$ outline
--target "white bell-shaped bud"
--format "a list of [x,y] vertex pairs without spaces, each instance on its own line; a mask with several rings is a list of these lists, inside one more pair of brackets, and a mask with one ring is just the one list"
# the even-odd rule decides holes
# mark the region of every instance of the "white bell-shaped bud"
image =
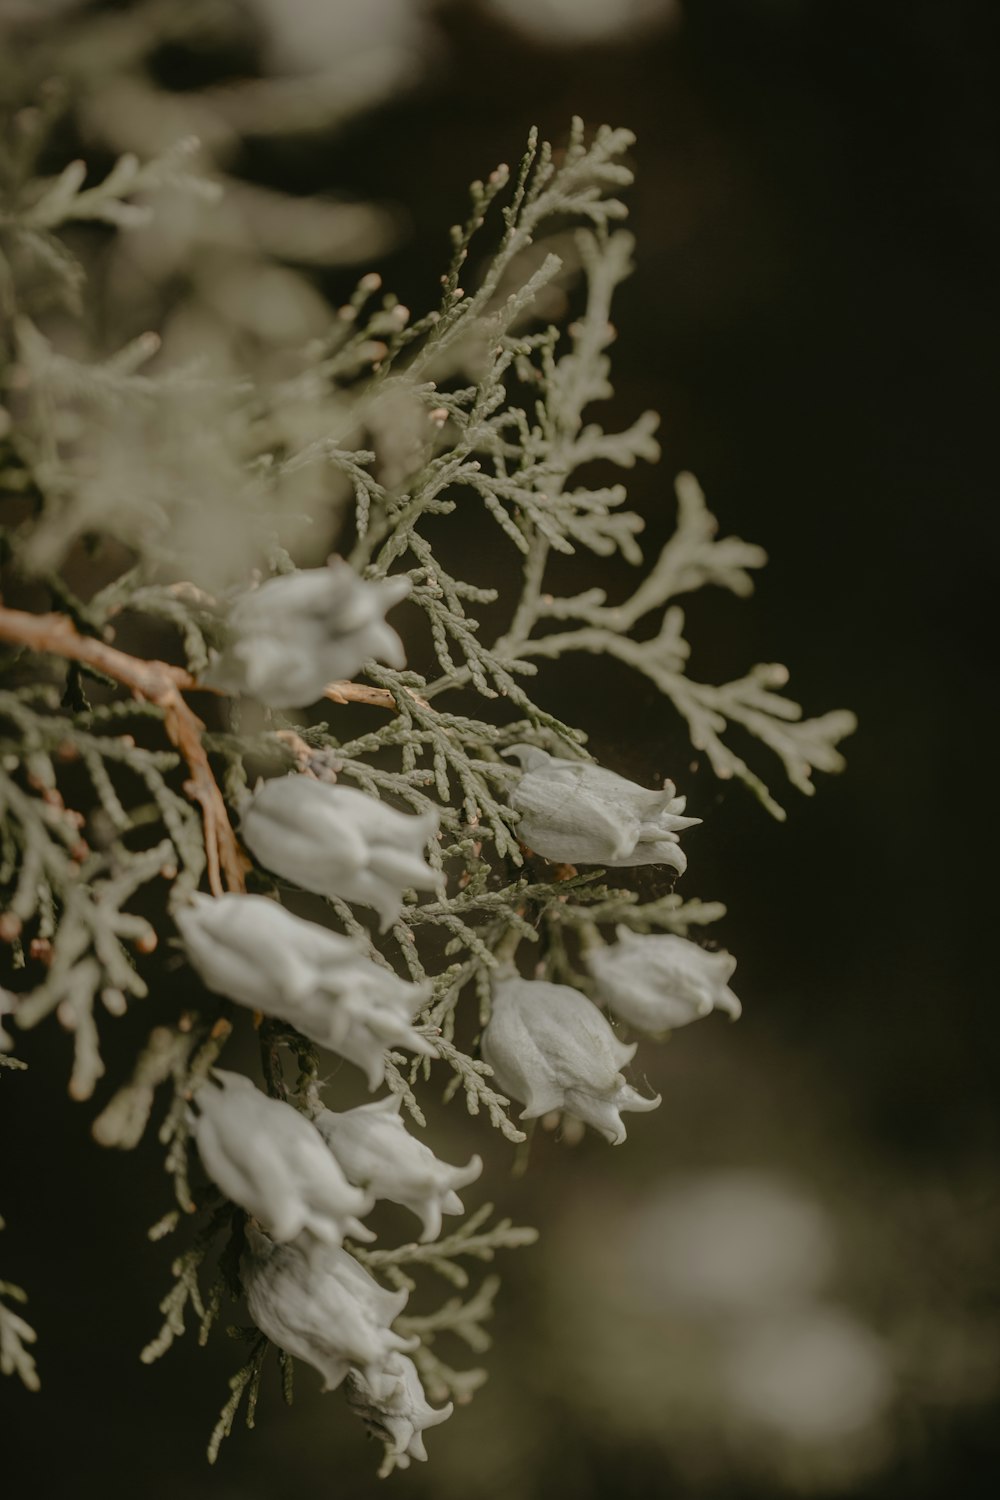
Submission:
[[666,864],[682,875],[688,864],[677,835],[702,820],[683,816],[686,803],[669,780],[660,791],[648,790],[589,761],[561,759],[533,746],[515,745],[507,753],[518,758],[525,771],[511,794],[511,807],[520,814],[517,834],[532,850],[550,860],[563,863],[617,867]]
[[620,1043],[603,1014],[580,992],[568,986],[509,975],[494,983],[492,1015],[482,1037],[482,1055],[493,1069],[498,1088],[525,1105],[520,1118],[533,1119],[554,1111],[564,1111],[592,1126],[614,1145],[627,1139],[621,1111],[650,1111],[660,1104],[659,1096],[647,1100],[626,1082],[620,1069],[633,1058],[637,1045]]
[[349,1180],[379,1199],[385,1199],[409,1208],[423,1221],[422,1241],[434,1241],[441,1233],[442,1214],[461,1214],[464,1210],[457,1191],[477,1179],[482,1169],[481,1157],[474,1155],[464,1168],[452,1167],[439,1160],[430,1148],[408,1131],[400,1115],[401,1098],[396,1095],[341,1113],[323,1109],[314,1122]]

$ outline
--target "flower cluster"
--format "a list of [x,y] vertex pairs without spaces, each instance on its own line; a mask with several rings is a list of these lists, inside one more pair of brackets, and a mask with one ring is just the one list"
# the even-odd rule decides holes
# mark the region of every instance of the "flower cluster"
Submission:
[[[386,1444],[385,1471],[426,1456],[421,1432],[445,1419],[453,1408],[430,1406],[409,1351],[415,1344],[392,1331],[409,1294],[384,1290],[342,1243],[373,1237],[360,1221],[380,1199],[405,1207],[420,1219],[424,1244],[440,1238],[443,1216],[463,1213],[459,1191],[480,1176],[480,1156],[457,1168],[440,1161],[403,1123],[399,1092],[341,1113],[310,1102],[307,1114],[256,1089],[249,1079],[216,1069],[191,1105],[192,1129],[204,1168],[222,1192],[250,1216],[241,1276],[256,1326],[282,1350],[314,1364],[331,1390],[348,1380],[349,1404]],[[511,962],[496,975],[480,1050],[499,1088],[522,1104],[523,1120],[560,1112],[588,1124],[614,1145],[627,1139],[622,1114],[655,1110],[661,1098],[640,1093],[623,1075],[639,1044],[620,1040],[595,1000],[632,1027],[654,1036],[721,1007],[738,1016],[739,1003],[726,986],[735,962],[672,934],[643,936],[619,925],[615,944],[602,944],[595,930],[583,954],[595,984],[594,1000],[570,985],[521,977]],[[430,984],[402,978],[353,937],[296,916],[269,897],[237,893],[212,898],[198,893],[176,907],[175,920],[189,960],[209,990],[294,1028],[296,1032],[360,1066],[373,1090],[383,1082],[390,1048],[434,1058],[434,1042],[413,1022],[432,994]],[[296,772],[262,782],[241,804],[242,839],[262,868],[312,894],[374,910],[383,933],[402,918],[406,893],[445,892],[443,873],[425,858],[439,825],[436,812],[404,813],[355,788]],[[523,767],[509,798],[522,839],[538,856],[565,864],[663,865],[680,874],[687,866],[678,835],[695,824],[672,783],[652,792],[588,761],[562,759],[521,743],[510,750]],[[215,664],[216,680],[244,670],[239,684],[273,704],[313,697],[327,676],[358,667],[361,649],[392,655],[389,631],[372,623],[375,594],[345,577],[343,565],[266,584],[235,607],[228,655]],[[255,676],[261,632],[268,637],[262,676]],[[295,643],[295,666],[281,655]]]
[[[732,958],[687,939],[710,909],[673,893],[696,823],[672,782],[645,788],[586,757],[582,736],[535,699],[536,663],[584,651],[627,663],[671,699],[715,773],[745,780],[775,809],[763,780],[726,743],[732,725],[763,741],[804,791],[814,769],[837,770],[850,714],[808,719],[781,692],[785,669],[764,665],[720,686],[690,682],[679,596],[706,583],[746,594],[761,549],[722,537],[692,476],[679,477],[677,527],[632,594],[610,605],[600,588],[556,595],[553,562],[584,552],[641,563],[641,520],[603,470],[656,457],[654,414],[608,433],[588,413],[608,396],[609,295],[630,270],[631,238],[619,228],[631,133],[575,124],[563,151],[533,139],[517,173],[503,166],[475,185],[437,307],[415,318],[368,275],[325,327],[264,364],[266,379],[205,380],[168,367],[138,374],[155,336],[90,365],[61,327],[35,324],[35,307],[73,305],[85,275],[56,235],[73,222],[133,223],[156,188],[194,186],[187,144],[145,165],[127,154],[101,180],[81,162],[33,182],[0,168],[0,227],[18,250],[5,285],[19,373],[5,483],[31,500],[1,550],[0,946],[11,946],[17,994],[0,991],[0,1065],[23,1031],[52,1014],[73,1034],[73,1096],[88,1098],[104,1071],[97,1019],[146,996],[155,909],[172,915],[190,973],[182,1011],[159,1025],[93,1126],[102,1143],[134,1146],[149,1123],[158,1085],[173,1091],[159,1130],[180,1209],[202,1215],[162,1306],[167,1322],[142,1357],[163,1353],[193,1306],[204,1338],[239,1278],[258,1332],[208,1447],[213,1457],[243,1398],[251,1424],[268,1343],[315,1366],[387,1446],[383,1471],[425,1457],[422,1435],[476,1388],[483,1372],[447,1367],[447,1335],[483,1349],[495,1280],[413,1315],[402,1310],[424,1275],[466,1288],[460,1257],[483,1261],[534,1236],[471,1201],[481,1156],[441,1161],[420,1137],[424,1085],[464,1099],[470,1115],[523,1142],[513,1117],[564,1116],[620,1145],[629,1115],[656,1110],[660,1098],[628,1072],[643,1043],[718,1009],[737,1015]],[[573,221],[585,287],[569,338],[531,328],[559,259],[541,249],[546,232],[565,237]],[[472,502],[523,564],[517,589],[490,588],[487,541],[468,579],[448,572],[463,551],[444,519]],[[493,262],[465,281],[470,242],[498,197],[506,197]],[[298,570],[307,524],[321,547],[338,521],[351,556]],[[418,624],[419,659],[411,664],[387,616],[403,602]],[[161,661],[128,653],[166,623],[177,635]],[[225,1065],[252,1041],[263,1087]],[[30,158],[46,162],[45,111],[31,110]],[[363,1247],[398,1220],[406,1242]],[[91,712],[82,688],[89,674],[100,679],[101,705]],[[13,608],[51,594],[61,612]],[[209,1184],[189,1179],[189,1146]],[[139,713],[141,736],[120,732]]]
[[[430,1407],[414,1363],[404,1355],[418,1343],[391,1330],[409,1295],[385,1290],[343,1246],[344,1238],[373,1239],[362,1219],[379,1199],[389,1199],[419,1214],[425,1241],[440,1234],[442,1215],[464,1212],[456,1190],[474,1181],[482,1169],[477,1156],[464,1169],[447,1167],[406,1130],[395,1096],[340,1114],[321,1109],[314,1120],[285,1100],[266,1096],[246,1077],[216,1068],[196,1092],[189,1109],[190,1126],[203,1167],[218,1189],[249,1216],[240,1278],[255,1325],[279,1348],[316,1366],[330,1390],[350,1376],[350,1404],[386,1445],[385,1470],[427,1457],[420,1432],[448,1418],[453,1406]],[[382,1084],[391,1048],[433,1058],[434,1044],[413,1025],[432,987],[403,979],[355,939],[299,917],[271,898],[238,892],[215,897],[195,893],[175,906],[174,917],[188,960],[209,990],[274,1019],[360,1067],[372,1090]],[[263,868],[312,893],[375,909],[383,932],[400,917],[405,892],[438,890],[443,881],[423,856],[438,827],[437,814],[406,815],[360,791],[296,774],[265,781],[242,805],[242,839]],[[229,618],[230,643],[206,678],[212,685],[252,694],[272,708],[304,704],[318,698],[331,680],[354,672],[371,656],[402,666],[402,646],[381,615],[410,589],[407,579],[369,585],[338,561],[328,568],[274,579],[239,600]]]
[[[627,1139],[621,1112],[654,1110],[661,1098],[646,1098],[626,1082],[621,1069],[633,1059],[638,1044],[619,1041],[606,1018],[584,993],[568,985],[525,979],[508,970],[493,981],[491,1015],[482,1037],[482,1050],[501,1089],[524,1105],[522,1120],[561,1112],[592,1126],[614,1145]],[[683,816],[686,803],[669,781],[661,792],[649,791],[590,762],[562,760],[534,747],[518,745],[511,748],[525,770],[510,799],[519,816],[518,831],[538,854],[563,864],[645,865],[661,863],[682,874],[688,862],[676,836],[701,820]],[[727,985],[737,962],[727,953],[712,953],[675,934],[641,935],[620,924],[615,945],[595,942],[585,956],[596,986],[596,999],[618,1019],[647,1034],[660,1035],[720,1008],[738,1018],[741,1005]]]

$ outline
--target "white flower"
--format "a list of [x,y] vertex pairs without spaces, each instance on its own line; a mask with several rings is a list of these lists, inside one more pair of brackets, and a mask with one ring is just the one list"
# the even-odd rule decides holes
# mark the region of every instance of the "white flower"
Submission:
[[741,1004],[727,983],[736,968],[736,960],[726,952],[710,952],[678,935],[637,935],[624,926],[617,927],[618,943],[589,950],[585,958],[598,986],[601,999],[615,1015],[641,1031],[655,1035],[686,1024],[710,1013],[714,1009],[726,1010],[735,1020],[741,1014]]
[[290,1241],[306,1231],[317,1240],[338,1247],[346,1234],[368,1241],[374,1237],[355,1217],[369,1213],[375,1201],[348,1182],[313,1125],[288,1103],[266,1097],[247,1077],[216,1069],[195,1095],[189,1119],[205,1171],[223,1193],[259,1221],[276,1241]]
[[403,576],[372,583],[362,579],[339,557],[327,566],[274,577],[238,598],[228,617],[230,640],[203,680],[211,686],[256,697],[272,708],[299,708],[317,701],[331,681],[352,677],[368,660],[377,659],[400,669],[406,662],[401,640],[384,619],[385,613],[409,594],[411,582]]
[[418,1339],[406,1339],[391,1331],[391,1324],[407,1303],[407,1291],[388,1292],[345,1250],[327,1247],[307,1255],[300,1245],[275,1245],[251,1226],[247,1230],[247,1251],[241,1260],[241,1277],[250,1313],[256,1326],[283,1351],[310,1364],[324,1376],[324,1389],[336,1389],[353,1366],[376,1382],[392,1355],[414,1348]]
[[429,1056],[437,1056],[432,1044],[412,1027],[412,1018],[429,997],[429,986],[412,984],[369,959],[351,939],[295,916],[269,898],[234,893],[215,898],[199,893],[173,913],[189,959],[207,987],[253,1009],[289,1022],[305,1035],[356,1064],[366,1073],[370,1088],[377,1088],[384,1079],[386,1049],[399,1046]]
[[603,1015],[582,993],[568,986],[542,981],[529,981],[512,974],[494,983],[492,1015],[482,1037],[482,1054],[493,1069],[498,1088],[525,1105],[520,1118],[528,1119],[563,1110],[596,1128],[611,1144],[621,1144],[627,1138],[620,1111],[649,1111],[659,1106],[660,1096],[648,1100],[626,1083],[620,1069],[633,1057],[637,1046],[620,1043]]
[[430,1406],[413,1361],[405,1355],[396,1353],[390,1356],[381,1372],[365,1374],[352,1369],[347,1387],[348,1404],[375,1435],[385,1443],[386,1455],[378,1477],[386,1477],[394,1467],[407,1468],[411,1458],[426,1462],[427,1455],[421,1432],[448,1419],[454,1410],[451,1401],[438,1410]]
[[532,746],[515,745],[507,753],[517,757],[525,771],[511,795],[511,807],[520,814],[517,834],[532,850],[550,860],[574,864],[601,864],[612,868],[665,863],[682,875],[688,863],[676,835],[702,820],[683,816],[686,798],[676,796],[674,783],[667,781],[662,791],[648,790],[591,762],[560,759]]
[[423,1221],[422,1241],[433,1241],[440,1235],[442,1214],[459,1214],[465,1211],[455,1189],[466,1186],[480,1176],[483,1161],[474,1155],[465,1168],[453,1167],[441,1162],[426,1144],[412,1136],[400,1117],[401,1096],[391,1095],[384,1099],[341,1113],[323,1110],[314,1122],[350,1181],[374,1195],[411,1209]]
[[263,782],[243,809],[242,831],[246,845],[262,865],[309,891],[376,909],[384,933],[401,914],[403,891],[439,889],[442,878],[424,862],[425,845],[437,833],[438,819],[435,810],[413,815],[403,813],[355,788],[331,784],[295,772]]

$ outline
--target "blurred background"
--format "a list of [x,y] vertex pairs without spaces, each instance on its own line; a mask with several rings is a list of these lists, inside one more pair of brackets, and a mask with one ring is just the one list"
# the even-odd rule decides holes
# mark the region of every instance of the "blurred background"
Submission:
[[[846,771],[776,825],[740,786],[720,787],[692,758],[678,722],[645,686],[587,662],[552,672],[547,703],[588,730],[598,759],[643,781],[674,774],[707,824],[690,836],[687,891],[730,907],[717,935],[738,957],[739,1027],[712,1018],[642,1055],[661,1110],[636,1120],[622,1150],[535,1135],[528,1172],[508,1178],[509,1152],[452,1110],[433,1125],[441,1155],[492,1154],[485,1178],[503,1211],[542,1230],[538,1247],[507,1256],[486,1386],[428,1440],[431,1462],[385,1481],[405,1497],[753,1499],[792,1496],[993,1497],[1000,1482],[996,1009],[984,921],[994,707],[986,615],[996,556],[990,306],[997,252],[996,10],[982,0],[225,0],[84,4],[68,0],[0,0],[0,79],[6,92],[60,75],[70,94],[62,145],[97,162],[196,133],[227,194],[218,209],[189,200],[103,249],[93,269],[108,346],[156,326],[172,359],[198,352],[220,367],[273,369],[372,268],[415,310],[432,304],[468,181],[517,156],[532,123],[558,143],[573,114],[635,129],[637,271],[618,300],[614,411],[626,421],[649,405],[663,413],[663,464],[628,477],[651,552],[672,526],[672,474],[693,469],[724,529],[763,544],[773,557],[749,603],[718,596],[692,603],[693,667],[706,678],[777,658],[809,714],[847,705],[860,715]],[[44,1388],[35,1397],[4,1381],[0,1443],[10,1493],[260,1500],[310,1492],[373,1495],[378,1454],[342,1405],[303,1367],[290,1413],[268,1383],[256,1433],[236,1429],[213,1472],[203,1446],[241,1351],[220,1337],[204,1352],[188,1342],[145,1371],[136,1352],[154,1332],[173,1248],[145,1242],[145,1227],[169,1206],[156,1145],[114,1158],[90,1144],[90,1111],[64,1098],[65,1036],[52,1028],[25,1040],[24,1056],[61,1064],[4,1087],[3,1274],[29,1288]]]

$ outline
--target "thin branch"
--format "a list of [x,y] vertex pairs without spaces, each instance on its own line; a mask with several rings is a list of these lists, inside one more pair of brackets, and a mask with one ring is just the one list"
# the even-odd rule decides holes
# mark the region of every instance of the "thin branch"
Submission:
[[[394,712],[399,711],[395,697],[389,689],[351,682],[338,680],[327,685],[323,695],[332,702],[345,705],[352,702],[386,708]],[[431,708],[427,700],[411,690],[406,690],[417,704],[426,709]]]

